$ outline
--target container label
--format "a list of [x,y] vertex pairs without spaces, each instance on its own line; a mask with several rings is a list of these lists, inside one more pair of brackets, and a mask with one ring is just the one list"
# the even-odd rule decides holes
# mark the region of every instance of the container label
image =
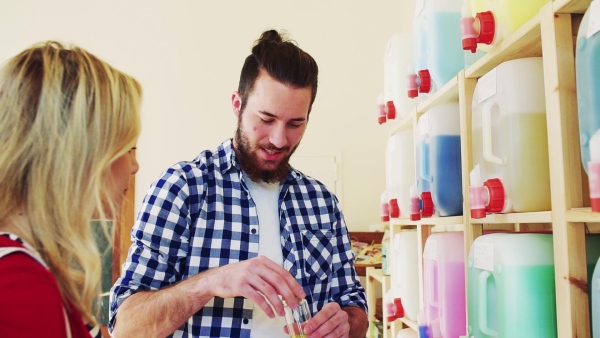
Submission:
[[437,240],[433,239],[428,239],[425,248],[423,256],[423,258],[434,260],[437,258]]
[[588,39],[592,36],[600,31],[600,2],[596,1],[592,1],[589,8],[589,14],[588,12],[589,19],[588,24],[587,37]]
[[494,244],[492,243],[475,242],[473,248],[474,267],[479,269],[494,272]]
[[483,76],[479,79],[477,84],[478,92],[477,91],[478,99],[478,104],[481,104],[485,100],[495,95],[497,91],[496,84],[497,86],[497,78],[496,74],[497,70],[495,68]]

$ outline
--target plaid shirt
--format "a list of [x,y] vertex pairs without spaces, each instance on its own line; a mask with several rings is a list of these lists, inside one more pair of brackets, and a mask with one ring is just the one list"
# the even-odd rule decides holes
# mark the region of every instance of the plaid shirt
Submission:
[[[109,329],[113,328],[118,307],[130,295],[138,291],[160,289],[212,268],[246,260],[257,256],[260,230],[256,207],[242,178],[242,172],[236,161],[231,139],[221,143],[216,152],[204,151],[192,162],[181,162],[170,168],[151,186],[145,198],[132,231],[132,244],[121,276],[112,289]],[[345,223],[336,197],[320,182],[293,169],[284,181],[279,194],[281,241],[283,265],[303,287],[314,316],[327,302],[337,302],[342,307],[354,305],[367,310],[365,293],[354,268],[354,257]],[[240,297],[226,299],[215,297],[210,301],[173,334],[174,337],[250,337],[252,322],[252,302]]]

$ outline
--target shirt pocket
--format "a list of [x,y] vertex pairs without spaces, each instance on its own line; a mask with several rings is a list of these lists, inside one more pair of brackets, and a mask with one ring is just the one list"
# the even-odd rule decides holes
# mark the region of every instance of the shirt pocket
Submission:
[[305,260],[305,269],[308,274],[316,276],[318,279],[323,280],[327,279],[330,275],[332,270],[332,264],[333,246],[331,242],[333,235],[332,230],[302,230],[303,252]]

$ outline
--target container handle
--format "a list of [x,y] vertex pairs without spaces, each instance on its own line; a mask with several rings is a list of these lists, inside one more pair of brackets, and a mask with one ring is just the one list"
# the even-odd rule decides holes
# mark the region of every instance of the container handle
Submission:
[[491,119],[492,107],[496,104],[492,99],[484,104],[482,111],[482,115],[483,155],[484,159],[489,162],[499,165],[505,165],[506,161],[505,159],[498,157],[493,154],[492,139],[492,117]]
[[479,303],[478,309],[479,327],[482,333],[489,336],[498,337],[498,332],[492,330],[488,327],[487,314],[487,281],[491,274],[487,271],[483,270],[480,274],[478,280],[479,285],[478,290]]
[[431,265],[429,267],[431,279],[432,279],[427,291],[429,296],[428,298],[429,300],[428,305],[430,305],[436,308],[437,310],[439,307],[438,300],[434,298],[435,294],[435,289],[437,285],[438,279],[437,281],[438,274],[433,273],[437,267],[437,263],[436,259],[432,259]]

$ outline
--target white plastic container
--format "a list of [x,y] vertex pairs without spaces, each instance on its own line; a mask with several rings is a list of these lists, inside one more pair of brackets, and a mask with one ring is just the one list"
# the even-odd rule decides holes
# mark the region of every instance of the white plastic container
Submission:
[[388,197],[389,210],[391,218],[410,218],[410,186],[414,181],[415,174],[414,167],[414,146],[412,129],[406,129],[396,133],[389,138],[386,149],[386,189]]
[[391,270],[394,294],[395,299],[401,299],[395,303],[401,303],[404,310],[404,317],[416,322],[419,309],[419,286],[418,265],[419,261],[418,257],[417,234],[416,230],[404,230],[394,235],[392,244],[393,264]]
[[472,130],[473,160],[474,166],[471,171],[469,195],[471,202],[471,217],[476,218],[484,218],[486,213],[528,212],[550,210],[550,189],[548,151],[548,138],[546,128],[545,97],[542,58],[534,57],[504,62],[478,80],[473,99]]
[[[460,29],[460,21],[462,0],[417,0],[415,5],[414,24],[414,41],[415,51],[413,60],[415,67],[414,72],[410,78],[415,80],[415,85],[408,85],[412,87],[417,86],[419,93],[432,93],[457,75],[460,70],[464,68],[464,55],[460,45],[461,38]],[[413,89],[412,95],[416,94]]]
[[383,102],[385,109],[387,120],[394,119],[400,119],[408,115],[411,109],[415,106],[416,102],[408,98],[406,94],[407,90],[407,84],[406,80],[408,66],[411,62],[412,48],[412,35],[399,32],[391,36],[388,41],[385,49],[384,58],[384,89]]

